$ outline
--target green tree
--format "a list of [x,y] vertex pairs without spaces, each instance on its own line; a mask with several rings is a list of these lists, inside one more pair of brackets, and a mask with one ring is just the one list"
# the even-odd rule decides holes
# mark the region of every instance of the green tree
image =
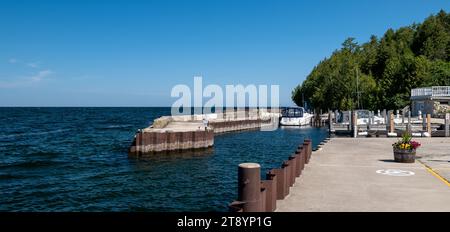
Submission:
[[314,108],[323,110],[334,109],[348,110],[357,108],[376,109],[399,109],[409,104],[409,96],[412,88],[435,85],[450,85],[450,15],[441,10],[437,15],[431,15],[421,24],[413,24],[407,27],[403,27],[396,30],[390,29],[379,39],[372,35],[369,41],[361,45],[355,42],[355,38],[348,38],[342,44],[342,48],[333,52],[331,56],[319,62],[302,84],[295,87],[292,93],[292,99],[297,105],[302,106],[304,101]]

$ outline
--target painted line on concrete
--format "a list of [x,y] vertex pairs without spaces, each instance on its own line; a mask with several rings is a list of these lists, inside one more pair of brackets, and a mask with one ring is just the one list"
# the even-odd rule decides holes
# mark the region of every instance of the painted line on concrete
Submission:
[[[379,164],[373,165],[351,165],[341,164],[343,165],[337,164],[311,164],[310,166],[328,167],[348,168],[383,168],[386,166],[384,165]],[[420,166],[416,166],[414,167],[408,167],[408,169],[413,169],[420,170],[423,168]],[[391,169],[393,169],[392,167]]]
[[443,182],[449,187],[450,187],[450,182],[441,176],[431,168],[427,165],[421,161],[419,160],[418,162],[422,164],[427,170],[429,172],[434,176]]

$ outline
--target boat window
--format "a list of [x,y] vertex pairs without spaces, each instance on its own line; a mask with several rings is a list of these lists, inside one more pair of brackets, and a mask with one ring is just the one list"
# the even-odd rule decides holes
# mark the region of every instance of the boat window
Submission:
[[289,108],[282,112],[282,116],[285,117],[303,117],[303,109],[301,108]]

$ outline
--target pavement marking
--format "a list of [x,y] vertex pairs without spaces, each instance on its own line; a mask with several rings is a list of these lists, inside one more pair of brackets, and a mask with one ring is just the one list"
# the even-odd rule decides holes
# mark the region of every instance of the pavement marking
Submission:
[[415,173],[410,171],[406,171],[397,169],[389,169],[383,170],[383,169],[381,170],[377,170],[376,173],[385,175],[396,176],[410,176],[415,175]]
[[429,172],[434,176],[443,182],[449,187],[450,187],[450,182],[441,176],[427,165],[421,161],[419,159],[419,163],[421,163],[427,170]]

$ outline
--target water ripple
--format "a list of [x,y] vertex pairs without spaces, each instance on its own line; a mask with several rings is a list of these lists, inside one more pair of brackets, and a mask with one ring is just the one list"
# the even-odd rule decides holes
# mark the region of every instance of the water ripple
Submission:
[[271,168],[279,166],[305,137],[312,137],[316,144],[326,136],[326,131],[315,128],[280,130],[269,132],[261,132],[255,131],[225,134],[215,137],[215,149],[205,152],[145,157],[137,159],[128,157],[127,151],[136,130],[147,126],[154,118],[170,114],[170,108],[0,108],[0,189],[0,211],[226,211],[228,203],[236,198],[237,178],[237,164],[244,162],[259,162],[262,166],[262,173]]

